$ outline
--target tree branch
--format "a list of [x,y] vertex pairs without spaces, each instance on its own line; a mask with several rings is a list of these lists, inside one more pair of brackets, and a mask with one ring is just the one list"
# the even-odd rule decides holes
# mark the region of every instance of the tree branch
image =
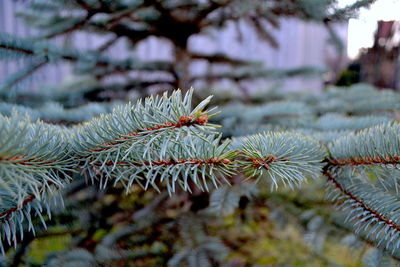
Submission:
[[372,208],[367,205],[361,200],[345,189],[334,177],[329,171],[330,166],[328,163],[323,169],[323,174],[327,179],[330,182],[343,194],[349,199],[351,199],[357,206],[361,208],[366,212],[371,215],[379,222],[384,224],[398,232],[400,235],[400,225],[397,224],[390,219],[381,214],[376,210]]

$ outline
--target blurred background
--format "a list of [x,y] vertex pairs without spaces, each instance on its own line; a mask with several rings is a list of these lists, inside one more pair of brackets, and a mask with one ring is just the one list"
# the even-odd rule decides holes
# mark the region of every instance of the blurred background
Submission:
[[[400,70],[399,55],[399,18],[400,2],[395,0],[378,0],[368,8],[362,7],[357,16],[348,20],[332,23],[331,27],[335,34],[333,37],[325,26],[319,22],[305,21],[299,18],[291,18],[283,17],[279,18],[279,27],[264,25],[271,36],[271,44],[266,44],[254,29],[243,21],[237,25],[230,23],[223,29],[193,36],[189,40],[190,51],[209,54],[224,53],[232,58],[259,61],[268,69],[288,69],[308,67],[315,67],[324,71],[320,76],[306,77],[300,75],[282,80],[279,86],[283,90],[290,91],[303,89],[319,92],[323,89],[325,84],[348,85],[357,82],[368,82],[382,88],[398,89],[400,82],[398,78]],[[121,37],[106,53],[114,58],[123,58],[127,53],[146,61],[162,60],[173,61],[174,57],[173,48],[170,41],[150,36],[143,40],[132,50],[127,42]],[[15,16],[21,12],[28,1],[0,0],[0,31],[15,34],[22,37],[31,37],[39,32],[23,22],[24,15]],[[112,34],[101,34],[84,32],[79,30],[63,36],[56,36],[52,41],[61,46],[68,47],[76,47],[83,50],[95,49],[109,39]],[[71,71],[72,65],[64,62],[56,65],[44,66],[27,85],[34,90],[40,84],[50,85],[61,82],[67,82],[74,79]],[[0,62],[0,80],[19,70],[24,63],[6,62]],[[205,62],[197,62],[190,65],[191,73],[204,73],[208,67]],[[264,79],[260,82],[252,81],[251,87],[263,86],[273,84],[273,82]],[[355,2],[351,0],[339,0],[338,7],[345,7]],[[218,86],[229,87],[236,86],[229,83],[219,83]]]

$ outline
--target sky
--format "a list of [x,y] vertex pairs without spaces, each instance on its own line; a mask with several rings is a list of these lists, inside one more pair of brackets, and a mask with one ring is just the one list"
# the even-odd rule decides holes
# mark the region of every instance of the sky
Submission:
[[[393,20],[400,20],[400,0],[378,0],[373,4],[371,5],[369,9],[362,9],[359,13],[358,18],[350,19],[349,23],[348,32],[348,56],[351,58],[355,58],[357,55],[360,48],[365,47],[371,47],[373,43],[373,38],[376,28],[378,20],[386,20],[384,21]],[[339,0],[339,5],[344,6],[356,2],[353,0]]]

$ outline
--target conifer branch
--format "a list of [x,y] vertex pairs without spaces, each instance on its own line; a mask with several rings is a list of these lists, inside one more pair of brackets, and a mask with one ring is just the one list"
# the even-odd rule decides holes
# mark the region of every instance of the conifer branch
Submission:
[[183,97],[179,90],[174,92],[168,97],[166,92],[162,97],[146,98],[144,105],[139,100],[135,106],[130,104],[116,108],[113,113],[103,116],[77,129],[77,142],[75,142],[78,155],[85,157],[95,152],[104,154],[111,150],[115,151],[124,148],[128,152],[134,149],[138,143],[146,144],[148,148],[155,141],[164,139],[167,140],[179,139],[179,136],[189,133],[196,135],[202,132],[209,132],[215,129],[215,125],[207,123],[209,118],[215,115],[203,110],[210,100],[210,97],[201,102],[199,105],[192,110],[191,105],[191,98],[194,90],[189,90],[187,94]]
[[86,16],[76,19],[72,25],[68,25],[68,27],[63,28],[56,31],[52,32],[49,33],[39,37],[39,39],[48,39],[53,38],[60,35],[70,33],[83,27],[90,19],[92,17],[96,14],[89,11]]
[[[7,218],[13,213],[15,212],[23,209],[32,202],[37,199],[37,196],[34,194],[30,194],[25,197],[25,198],[22,202],[22,203],[7,210],[0,212],[0,219],[3,220]],[[54,184],[52,182],[48,182],[47,185],[48,188]],[[45,191],[45,187],[43,187],[39,190],[43,193]]]
[[[194,137],[182,136],[179,142],[171,140],[169,143],[163,141],[161,144],[154,143],[150,146],[158,149],[148,149],[146,144],[137,144],[134,150],[121,150],[121,152],[109,152],[107,156],[99,157],[89,157],[84,164],[84,168],[93,180],[100,178],[100,183],[103,187],[108,180],[112,180],[116,183],[122,183],[129,190],[134,181],[145,188],[152,186],[157,189],[157,185],[160,181],[166,183],[169,194],[175,192],[175,183],[179,185],[185,190],[190,190],[189,181],[202,190],[209,190],[209,181],[217,187],[221,179],[227,182],[229,178],[235,173],[235,165],[233,161],[236,155],[235,151],[227,150],[229,143],[219,144],[220,137],[216,138],[214,136],[204,137]],[[145,153],[146,149],[150,152]]]
[[134,132],[129,133],[116,139],[115,141],[104,143],[100,146],[90,151],[93,152],[103,151],[126,140],[130,137],[138,136],[143,137],[163,130],[170,129],[168,130],[174,129],[178,129],[184,127],[184,126],[189,127],[197,125],[202,126],[206,125],[208,121],[208,115],[207,114],[197,117],[199,118],[194,118],[194,116],[188,115],[179,117],[177,122],[167,122],[151,127],[147,128],[139,129]]
[[[52,208],[59,205],[59,203],[63,203],[59,195],[55,194],[54,195],[46,194],[43,187],[43,194],[40,200],[34,195],[28,195],[20,205],[13,205],[9,203],[9,208],[5,210],[2,209],[0,217],[0,221],[2,225],[2,230],[0,234],[0,251],[4,254],[4,249],[3,242],[7,241],[8,245],[13,244],[15,247],[18,239],[23,240],[25,230],[34,234],[35,234],[35,226],[33,222],[33,217],[38,217],[40,220],[44,228],[46,228],[46,222],[44,218],[44,214],[51,218],[50,208]],[[27,223],[27,229],[24,227]]]
[[279,45],[274,36],[269,33],[266,29],[262,22],[262,21],[259,17],[255,16],[249,16],[249,21],[251,26],[253,26],[261,38],[268,43],[274,48],[278,48]]
[[[334,225],[336,225],[341,228],[343,228],[351,232],[352,233],[357,232],[357,237],[361,239],[364,242],[372,247],[376,247],[379,242],[379,236],[378,238],[372,235],[371,235],[369,231],[364,230],[354,227],[353,222],[348,222],[348,220],[345,215],[341,214],[334,217]],[[390,257],[395,260],[399,262],[400,262],[400,255],[398,251],[393,250],[393,244],[386,249],[382,250],[388,252]],[[378,262],[378,264],[381,264],[381,262]],[[375,265],[376,267],[380,265],[376,265]]]
[[45,168],[47,167],[51,167],[55,162],[56,164],[56,160],[52,160],[48,161],[44,159],[40,159],[36,158],[36,159],[27,155],[17,155],[19,156],[0,157],[0,161],[1,161],[13,164],[17,164],[27,166],[40,166]]
[[232,58],[226,55],[221,53],[213,54],[196,53],[192,52],[189,56],[193,59],[200,60],[205,60],[211,63],[217,63],[228,64],[234,66],[255,65],[255,66],[261,64],[258,62],[253,62],[249,63],[248,61]]
[[17,71],[19,72],[13,74],[6,78],[4,82],[0,84],[0,91],[5,89],[10,88],[15,85],[22,81],[26,78],[30,76],[48,63],[48,61],[46,60],[40,60],[37,62],[35,62],[29,65],[21,71]]
[[301,75],[304,76],[308,75],[310,76],[315,75],[319,75],[326,71],[325,69],[312,66],[303,66],[303,67],[288,69],[270,69],[242,67],[242,69],[237,69],[233,71],[216,73],[209,73],[197,75],[192,77],[191,80],[193,82],[200,80],[212,80],[229,79],[235,81],[239,81],[255,79],[260,78],[275,78],[292,77]]
[[[390,219],[386,217],[382,214],[377,211],[366,204],[360,199],[358,198],[349,191],[343,188],[343,187],[334,177],[327,169],[329,168],[325,167],[323,173],[327,178],[327,180],[333,184],[337,189],[349,199],[353,202],[356,207],[360,207],[361,209],[369,214],[370,214],[379,222],[377,223],[382,223],[397,231],[400,235],[400,224],[397,224]],[[362,221],[362,218],[357,218],[361,221]],[[363,215],[366,216],[368,215]]]
[[14,52],[30,55],[34,54],[34,53],[31,49],[20,47],[15,46],[8,44],[0,43],[0,49],[8,50]]
[[155,63],[147,62],[143,63],[135,59],[131,59],[120,61],[98,55],[96,58],[92,53],[86,53],[73,50],[69,50],[61,49],[49,43],[43,42],[33,43],[31,39],[25,38],[18,38],[2,33],[0,35],[0,52],[5,51],[5,52],[9,51],[21,56],[31,56],[36,57],[40,60],[50,60],[60,59],[68,61],[89,63],[94,66],[108,69],[106,74],[117,72],[124,72],[132,70],[144,70],[142,71],[150,70],[171,71],[171,64],[164,62],[153,62]]
[[28,195],[22,202],[20,206],[16,206],[5,211],[1,212],[0,213],[0,218],[3,219],[11,215],[12,213],[21,209],[30,203],[34,200],[36,199],[35,195],[31,194],[32,195]]
[[[400,128],[400,124],[396,122],[392,122],[373,127],[354,133],[342,137],[329,144],[330,157],[329,161],[334,165],[340,166],[347,165],[370,165],[374,164],[395,165],[400,162],[400,138],[398,134]],[[363,146],[358,146],[361,142]]]
[[396,155],[386,156],[381,155],[383,156],[367,157],[362,158],[360,157],[349,158],[339,159],[330,159],[330,162],[332,165],[339,166],[354,165],[352,166],[365,165],[379,164],[388,165],[395,165],[400,163],[400,156]]
[[378,0],[358,0],[353,3],[345,7],[337,9],[334,13],[329,16],[326,20],[331,21],[336,21],[340,20],[345,17],[350,17],[362,7],[368,7]]
[[1,187],[0,200],[0,215],[3,225],[8,224],[8,228],[4,228],[9,244],[11,241],[11,235],[14,243],[16,242],[17,227],[22,229],[22,223],[26,218],[30,223],[30,229],[34,229],[31,223],[31,210],[40,217],[43,210],[42,206],[49,206],[48,199],[54,189],[62,187],[69,181],[70,177],[67,173],[73,170],[75,166],[74,160],[70,156],[67,151],[67,142],[62,132],[58,128],[38,122],[32,123],[27,119],[14,114],[10,117],[6,117],[0,116],[0,134],[3,138],[0,142],[0,183]]
[[[349,210],[347,218],[353,221],[356,234],[361,234],[366,233],[367,237],[373,237],[376,246],[384,248],[394,255],[396,254],[400,244],[400,218],[398,214],[400,206],[396,198],[369,183],[361,181],[360,179],[353,176],[351,170],[342,169],[336,169],[328,163],[323,169],[323,174],[335,189],[331,194],[335,191],[339,193],[334,196],[332,200],[336,200],[341,204],[341,208]],[[331,172],[333,169],[336,173],[335,175]]]
[[249,177],[253,177],[258,178],[264,174],[272,180],[271,188],[277,188],[280,181],[291,187],[300,185],[306,178],[306,176],[315,176],[319,171],[322,166],[321,164],[324,154],[317,141],[311,138],[297,134],[286,132],[267,132],[267,133],[249,136],[235,141],[233,146],[239,150],[241,157],[239,163],[242,168],[244,173]]

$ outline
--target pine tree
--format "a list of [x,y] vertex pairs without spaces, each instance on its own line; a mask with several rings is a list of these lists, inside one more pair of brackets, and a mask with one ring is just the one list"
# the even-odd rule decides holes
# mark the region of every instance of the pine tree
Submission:
[[[347,18],[361,6],[369,4],[374,0],[359,1],[345,8],[337,8],[335,0],[311,1],[307,0],[293,1],[269,1],[209,0],[205,1],[195,0],[156,0],[136,1],[83,0],[61,1],[36,0],[29,4],[25,9],[18,11],[18,15],[29,25],[39,30],[37,34],[28,38],[18,38],[4,34],[0,35],[0,49],[3,58],[25,57],[28,61],[25,67],[1,83],[0,93],[7,95],[8,89],[16,85],[46,65],[67,62],[73,64],[73,68],[79,80],[71,85],[78,97],[58,91],[53,88],[52,93],[47,92],[48,96],[58,101],[68,99],[68,103],[79,101],[89,100],[102,100],[109,98],[110,90],[123,96],[132,90],[137,90],[146,96],[146,89],[157,88],[166,88],[187,90],[194,83],[198,83],[226,79],[239,83],[243,81],[269,76],[291,76],[310,73],[320,73],[321,69],[311,68],[298,68],[286,70],[266,69],[258,62],[233,58],[223,53],[207,54],[191,51],[189,39],[197,35],[209,36],[211,32],[217,32],[230,23],[235,23],[240,37],[240,23],[244,23],[256,31],[260,39],[276,48],[279,45],[267,28],[279,28],[279,18],[283,16],[288,17],[297,17],[326,24],[334,40],[338,39],[329,24]],[[153,37],[168,41],[171,46],[174,61],[145,61],[131,55],[121,59],[110,58],[107,54],[109,48],[119,42],[125,41],[133,51],[141,41]],[[70,46],[67,37],[65,47],[55,46],[52,40],[71,35],[76,32],[103,37],[104,43],[94,50],[82,51]],[[189,71],[192,64],[206,61],[208,71],[196,74]],[[12,97],[25,98],[27,93],[31,98],[31,92],[23,90],[19,94],[13,93]],[[117,81],[110,82],[110,77],[118,77]],[[80,100],[82,94],[86,97]]]
[[[202,93],[192,89],[156,95],[127,104],[95,103],[69,108],[54,103],[41,107],[31,103],[27,108],[26,93],[12,87],[46,64],[67,61],[74,62],[78,73],[95,75],[97,83],[89,90],[109,90],[102,78],[117,72],[144,71],[173,73],[170,86],[186,88],[193,78],[188,71],[188,63],[199,58],[236,65],[249,65],[221,55],[191,55],[187,45],[188,38],[206,28],[208,23],[221,27],[228,21],[248,20],[273,45],[272,40],[260,25],[261,21],[269,20],[273,25],[279,15],[295,16],[327,23],[346,17],[360,6],[372,1],[359,1],[344,9],[334,9],[334,1],[260,1],[96,1],[36,1],[20,14],[33,25],[42,29],[40,35],[30,40],[2,34],[0,40],[0,59],[25,58],[29,63],[24,69],[4,81],[1,95],[7,102],[0,103],[0,178],[1,189],[0,206],[2,264],[6,266],[28,265],[68,266],[243,266],[256,263],[246,243],[257,239],[257,225],[268,228],[260,232],[280,240],[274,233],[294,226],[301,229],[311,260],[320,265],[338,265],[324,250],[325,244],[341,239],[354,254],[361,255],[365,266],[393,266],[400,258],[400,220],[397,215],[400,148],[398,116],[400,95],[394,92],[377,90],[367,85],[357,85],[347,89],[328,88],[324,94],[267,92],[250,95],[245,103],[238,99],[224,99],[218,109],[212,107],[219,102],[207,96],[201,101],[196,100]],[[142,62],[129,58],[120,62],[102,55],[105,49],[123,35],[134,45],[149,36],[168,38],[175,46],[176,62]],[[57,47],[47,40],[77,30],[114,33],[116,37],[96,51],[86,52]],[[210,74],[203,78],[227,77],[239,81],[247,77],[262,77],[266,72],[253,65],[237,72]],[[48,254],[40,262],[28,252],[44,240],[58,244],[60,240],[64,236],[66,244]],[[123,88],[145,88],[150,85],[147,81],[126,81]],[[72,98],[82,103],[91,99],[85,87]],[[68,106],[65,95],[50,94],[52,98]],[[295,264],[290,257],[281,251],[283,264]],[[335,202],[342,212],[331,212]],[[321,187],[326,187],[325,198],[321,193]],[[65,16],[64,8],[74,15]]]

